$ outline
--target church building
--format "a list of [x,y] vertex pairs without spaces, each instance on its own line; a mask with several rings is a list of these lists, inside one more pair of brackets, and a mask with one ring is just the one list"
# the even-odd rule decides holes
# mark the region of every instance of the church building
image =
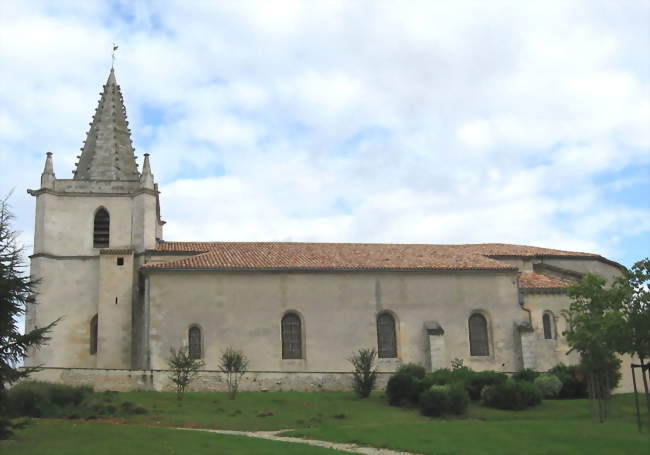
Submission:
[[250,362],[242,387],[251,390],[350,390],[351,382],[350,355],[362,348],[376,348],[382,381],[402,364],[413,362],[431,369],[448,368],[456,358],[472,369],[514,372],[526,367],[540,371],[579,360],[569,349],[562,334],[566,327],[562,313],[570,304],[564,288],[590,271],[611,280],[622,273],[623,266],[596,254],[508,244],[414,244],[164,241],[161,201],[148,153],[138,167],[121,90],[111,68],[71,180],[55,177],[52,153],[47,153],[39,189],[27,190],[36,200],[34,252],[31,258],[31,273],[39,282],[37,302],[27,307],[27,330],[61,318],[53,330],[49,344],[31,353],[25,364],[46,367],[35,378],[77,384],[91,384],[100,389],[123,390],[139,389],[162,390],[170,388],[166,371],[170,348],[186,347],[191,355],[206,363],[195,387],[204,390],[224,389],[217,361],[226,347],[244,351]]

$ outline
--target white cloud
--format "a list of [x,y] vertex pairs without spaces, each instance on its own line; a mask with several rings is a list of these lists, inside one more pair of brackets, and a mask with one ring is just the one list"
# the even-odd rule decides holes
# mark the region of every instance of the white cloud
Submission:
[[45,151],[54,151],[57,177],[69,177],[110,63],[111,42],[118,41],[117,76],[123,90],[138,153],[151,152],[154,173],[162,188],[162,208],[169,239],[467,242],[499,241],[595,251],[621,258],[632,253],[626,238],[650,238],[650,207],[623,192],[648,190],[648,183],[635,177],[633,172],[650,167],[650,58],[640,50],[648,48],[648,2],[600,2],[584,0],[530,3],[494,2],[265,2],[115,2],[2,2],[0,24],[0,192],[16,186],[15,205],[22,230],[31,231],[33,203],[24,193],[24,186],[37,186]]

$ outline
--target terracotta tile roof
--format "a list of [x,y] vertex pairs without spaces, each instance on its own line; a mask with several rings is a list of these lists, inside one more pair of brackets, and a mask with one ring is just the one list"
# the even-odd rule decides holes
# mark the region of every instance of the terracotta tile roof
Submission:
[[519,287],[523,290],[562,290],[572,284],[571,282],[551,277],[538,273],[521,273],[519,280]]
[[533,257],[543,255],[566,256],[599,256],[584,253],[580,253],[525,246],[496,244],[459,245],[403,244],[333,243],[241,242],[160,242],[151,253],[158,254],[198,253],[192,257],[164,262],[145,264],[142,269],[240,270],[410,270],[474,270],[515,271],[515,267],[492,258],[498,256]]

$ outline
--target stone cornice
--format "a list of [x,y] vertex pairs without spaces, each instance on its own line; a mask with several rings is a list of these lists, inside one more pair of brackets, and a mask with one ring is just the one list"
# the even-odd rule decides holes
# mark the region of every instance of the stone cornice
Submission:
[[49,189],[42,188],[37,190],[28,189],[27,193],[33,196],[39,196],[42,194],[48,194],[67,197],[99,197],[97,196],[106,197],[122,197],[126,196],[130,197],[134,197],[141,194],[147,194],[156,196],[156,191],[154,190],[143,188],[130,192],[118,193],[120,192],[72,192],[66,191],[62,192]]

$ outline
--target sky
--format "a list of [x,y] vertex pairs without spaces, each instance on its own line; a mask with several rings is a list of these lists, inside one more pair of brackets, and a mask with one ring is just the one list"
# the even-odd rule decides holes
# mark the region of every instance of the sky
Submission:
[[4,0],[0,2],[0,196],[9,193],[22,241],[29,247],[33,241],[34,201],[25,190],[38,188],[46,152],[53,152],[56,177],[69,179],[111,65],[112,42],[118,43],[114,70],[124,96],[137,156],[150,153],[153,173],[160,186],[166,240],[377,242],[406,243],[514,243],[597,253],[628,266],[650,253],[650,0],[522,1],[196,1],[41,1]]

